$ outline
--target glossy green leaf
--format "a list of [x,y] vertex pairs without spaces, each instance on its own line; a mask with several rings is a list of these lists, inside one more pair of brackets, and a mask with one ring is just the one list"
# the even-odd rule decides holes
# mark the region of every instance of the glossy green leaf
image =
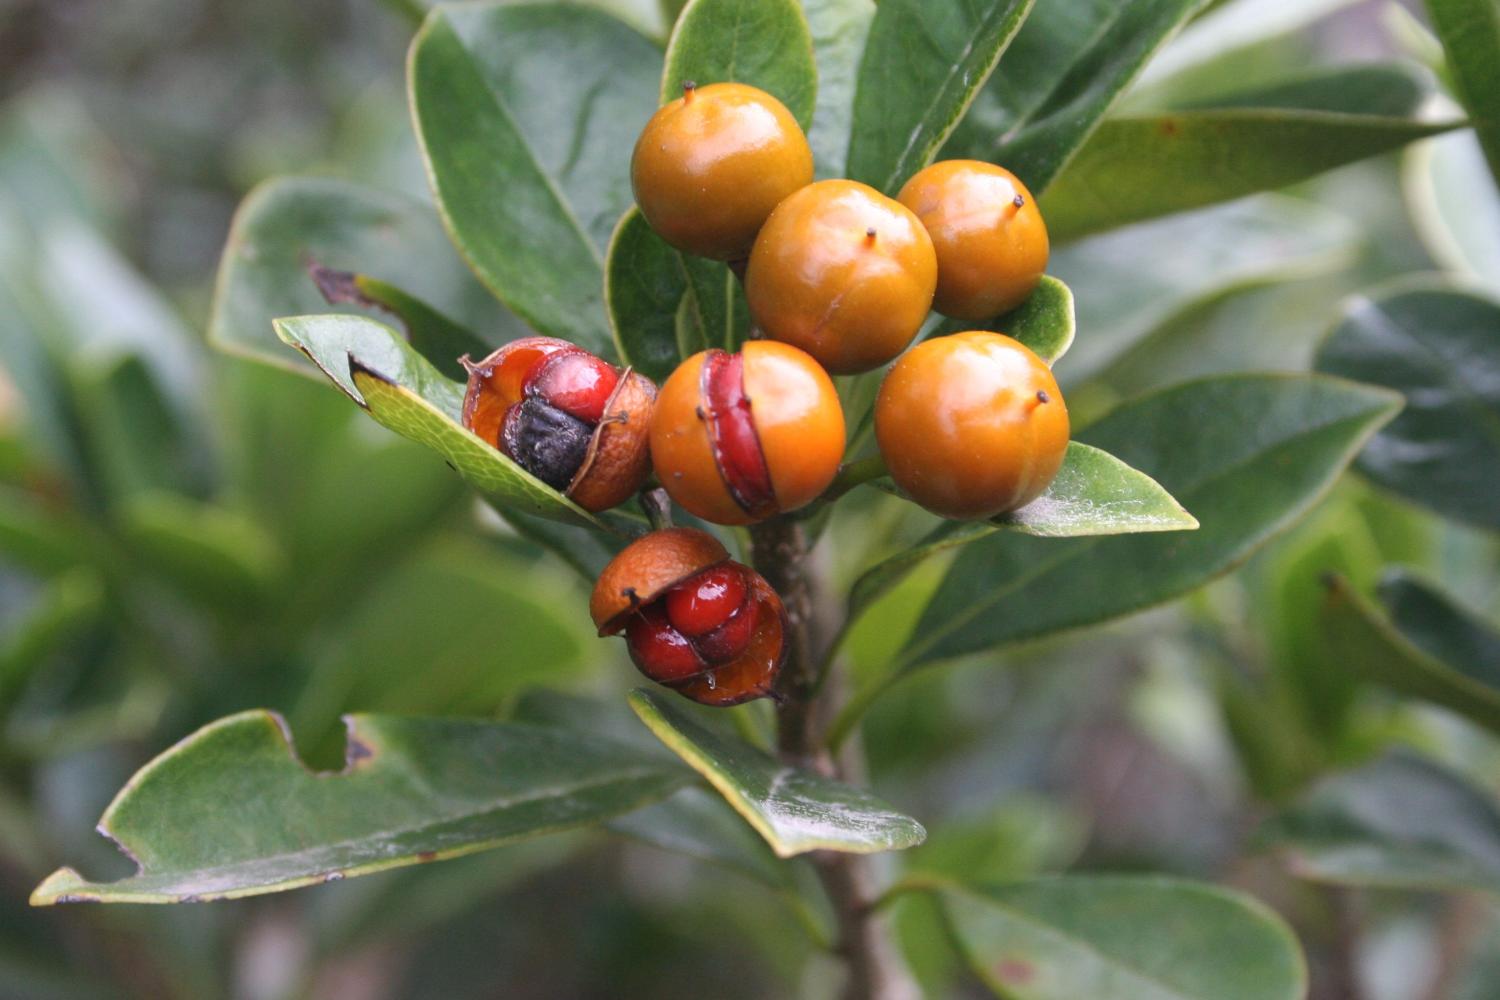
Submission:
[[615,341],[621,360],[658,383],[673,371],[680,360],[677,327],[678,310],[688,287],[681,256],[658,236],[634,206],[621,219],[609,246],[605,269],[605,297]]
[[1396,389],[1407,397],[1407,410],[1379,434],[1359,459],[1359,469],[1380,485],[1445,516],[1500,531],[1500,478],[1492,474],[1500,462],[1500,337],[1500,302],[1437,283],[1401,285],[1356,297],[1348,304],[1343,319],[1317,351],[1317,369]]
[[818,179],[845,177],[859,67],[876,9],[875,0],[802,0],[810,31],[817,74],[817,98],[808,139],[814,155],[815,175]]
[[954,938],[974,974],[996,995],[1011,1000],[1078,1000],[1083,997],[1136,1000],[1301,1000],[1307,988],[1307,971],[1298,945],[1290,929],[1268,908],[1249,897],[1217,887],[1159,877],[1065,876],[1026,881],[995,888],[947,891],[942,894],[943,910]]
[[966,546],[925,611],[903,660],[913,666],[1099,622],[1170,600],[1224,573],[1301,516],[1322,496],[1367,438],[1396,412],[1400,401],[1388,392],[1324,377],[1246,375],[1215,378],[1188,383],[1128,402],[1077,436],[1151,475],[1202,523],[1197,532],[1059,541],[999,535]]
[[[1061,470],[1046,492],[1031,504],[988,521],[943,523],[914,547],[889,558],[860,576],[850,595],[851,616],[858,614],[923,560],[1004,530],[1053,538],[1190,530],[1198,528],[1198,521],[1178,504],[1156,481],[1104,451],[1075,441],[1070,443]],[[893,483],[881,485],[897,493]]]
[[1295,874],[1316,881],[1359,886],[1469,891],[1477,888],[1500,894],[1500,808],[1493,795],[1445,767],[1406,751],[1395,751],[1356,770],[1332,775],[1319,782],[1299,802],[1264,825],[1257,834],[1257,842],[1282,854]]
[[[1424,588],[1419,595],[1411,593],[1412,583],[1402,584],[1405,624],[1418,630],[1410,637],[1340,578],[1332,578],[1324,608],[1323,624],[1345,667],[1398,692],[1438,704],[1495,731],[1500,731],[1500,661],[1494,654],[1500,641],[1491,630],[1444,599],[1442,595]],[[1462,628],[1463,634],[1434,636],[1433,628]]]
[[295,757],[281,717],[257,709],[211,723],[162,754],[137,773],[108,807],[98,827],[137,863],[137,874],[115,882],[93,884],[68,867],[53,873],[33,892],[32,905],[87,901],[156,903],[232,898],[294,888],[487,849],[527,837],[598,822],[666,796],[682,784],[682,772],[609,741],[579,732],[514,724],[372,715],[349,716],[345,770],[336,774],[314,774]]
[[920,844],[926,833],[917,821],[894,810],[868,792],[809,771],[789,767],[749,745],[711,731],[653,692],[638,690],[629,695],[632,709],[659,739],[704,777],[783,859],[817,849],[865,854],[900,849]]
[[1154,53],[1190,15],[1203,7],[1207,0],[1051,0],[1037,4],[1008,49],[1000,67],[980,93],[941,154],[941,158],[973,158],[998,163],[1015,172],[1039,197],[1093,131],[1099,120]]
[[979,0],[965,4],[932,3],[925,0],[881,0],[870,30],[858,76],[847,168],[850,177],[893,195],[911,175],[930,163],[991,73],[1032,7],[1033,0]]
[[599,10],[578,4],[517,3],[443,6],[433,11],[414,41],[409,61],[409,88],[416,129],[443,221],[457,246],[484,283],[515,312],[539,331],[571,340],[597,352],[610,352],[611,340],[603,303],[603,250],[618,219],[631,203],[627,153],[655,107],[661,55],[645,37]]
[[[524,333],[520,323],[500,307],[459,258],[431,207],[406,197],[332,178],[282,177],[265,182],[248,194],[235,215],[220,263],[208,332],[209,340],[221,350],[305,373],[311,371],[278,341],[271,320],[285,316],[350,311],[389,320],[392,309],[409,321],[419,307],[475,334],[484,344],[497,345]],[[347,299],[332,308],[308,272],[311,263],[348,272],[417,304],[400,310],[392,293],[370,296],[381,308]]]
[[690,0],[678,18],[668,45],[661,81],[661,103],[680,97],[685,83],[739,82],[755,86],[776,96],[806,129],[812,121],[818,83],[809,28],[798,0]]
[[1492,0],[1426,0],[1426,7],[1435,30],[1447,54],[1448,69],[1460,99],[1469,113],[1488,160],[1493,178],[1500,186],[1500,7]]
[[936,336],[976,329],[987,329],[1003,333],[1023,343],[1051,367],[1073,346],[1077,325],[1075,300],[1072,290],[1059,279],[1050,275],[1044,275],[1039,285],[1022,305],[1006,315],[987,321],[945,320],[935,332]]
[[1114,119],[1104,122],[1040,199],[1051,235],[1060,241],[1284,186],[1349,163],[1395,149],[1456,127],[1451,123],[1428,123],[1410,119],[1276,108],[1229,108]]
[[390,327],[364,317],[331,315],[277,319],[276,332],[289,344],[303,351],[331,380],[382,425],[437,452],[472,486],[496,504],[560,521],[597,526],[600,522],[462,426],[460,416],[464,386],[441,375]]
[[1310,203],[1275,195],[1263,196],[1130,227],[1055,248],[1048,268],[1073,289],[1078,305],[1078,323],[1088,333],[1074,344],[1067,363],[1057,371],[1066,389],[1099,374],[1122,354],[1189,309],[1237,290],[1271,282],[1308,276],[1348,263],[1363,239],[1359,230],[1343,217]]
[[1415,145],[1406,154],[1403,166],[1403,186],[1416,230],[1427,250],[1443,268],[1469,279],[1483,282],[1492,293],[1500,294],[1500,189],[1491,185],[1483,151],[1472,131],[1461,131]]

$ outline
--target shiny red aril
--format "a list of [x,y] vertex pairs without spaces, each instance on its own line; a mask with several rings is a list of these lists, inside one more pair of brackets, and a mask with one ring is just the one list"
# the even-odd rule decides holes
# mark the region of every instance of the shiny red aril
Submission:
[[627,646],[633,662],[645,675],[659,683],[670,684],[683,681],[704,672],[706,666],[688,639],[675,629],[668,620],[663,605],[659,602],[642,608],[631,620],[626,629]]
[[705,662],[716,665],[734,660],[743,654],[749,646],[753,637],[758,618],[755,607],[748,602],[714,630],[692,640],[697,651]]
[[702,372],[703,397],[708,413],[709,432],[715,459],[728,490],[744,510],[758,518],[775,512],[776,499],[768,468],[752,415],[751,402],[744,389],[743,354],[711,350],[705,359]]
[[705,635],[722,626],[745,602],[747,590],[744,572],[737,563],[724,563],[708,569],[674,587],[666,594],[664,602],[668,620],[683,635],[693,638]]
[[543,357],[537,361],[525,378],[525,394],[545,400],[548,404],[585,422],[596,425],[602,419],[606,406],[618,383],[619,373],[614,367],[596,356],[581,350],[564,350]]

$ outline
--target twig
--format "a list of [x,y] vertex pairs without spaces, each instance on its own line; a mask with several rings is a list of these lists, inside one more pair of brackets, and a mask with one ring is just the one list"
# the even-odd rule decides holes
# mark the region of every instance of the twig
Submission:
[[[830,702],[826,692],[838,686],[829,684],[824,697],[818,697],[820,665],[830,636],[838,630],[818,615],[834,606],[820,597],[817,577],[808,563],[806,538],[800,522],[782,515],[751,528],[753,562],[780,595],[786,607],[789,628],[788,657],[778,686],[777,743],[783,761],[840,778],[863,764],[851,758],[852,749],[837,759],[827,751],[822,740]],[[812,855],[814,867],[835,914],[838,931],[834,950],[846,964],[845,1000],[915,1000],[920,994],[876,909],[882,897],[868,856],[821,850]]]

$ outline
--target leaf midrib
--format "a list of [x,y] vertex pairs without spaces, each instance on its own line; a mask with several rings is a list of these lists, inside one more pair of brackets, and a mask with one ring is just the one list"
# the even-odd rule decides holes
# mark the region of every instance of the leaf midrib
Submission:
[[[656,766],[644,764],[625,771],[616,772],[607,777],[588,779],[568,785],[556,786],[498,801],[492,801],[484,807],[443,816],[436,820],[359,835],[300,849],[253,856],[222,865],[200,866],[175,870],[181,873],[207,875],[230,872],[247,864],[270,863],[298,858],[316,852],[335,851],[363,843],[378,837],[389,839],[420,832],[440,826],[463,822],[548,799],[560,799],[605,786],[655,777],[671,778],[669,774]],[[101,830],[132,856],[140,856],[140,846],[129,843],[108,824],[101,824]],[[173,870],[151,870],[143,863],[133,878],[170,876]],[[334,775],[333,780],[347,779],[348,775]]]

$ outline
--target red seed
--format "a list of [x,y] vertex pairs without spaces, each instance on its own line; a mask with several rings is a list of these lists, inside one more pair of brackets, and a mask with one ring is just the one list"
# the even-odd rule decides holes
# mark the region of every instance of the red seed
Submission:
[[730,616],[721,626],[706,634],[691,640],[703,660],[714,665],[726,663],[742,655],[749,646],[758,620],[754,608],[747,604]]
[[641,672],[649,678],[660,683],[668,684],[680,682],[702,673],[707,668],[687,638],[670,625],[660,601],[644,608],[632,618],[626,630],[627,647],[633,661]]
[[540,359],[527,374],[525,381],[525,394],[540,397],[554,407],[588,423],[597,425],[603,418],[605,407],[619,380],[619,372],[608,363],[580,349],[559,351]]
[[743,569],[738,565],[726,563],[708,569],[675,586],[666,594],[664,602],[667,618],[678,631],[691,639],[704,635],[720,627],[744,604],[747,591]]
[[768,469],[754,423],[751,400],[744,394],[743,355],[710,349],[702,366],[702,391],[714,457],[729,492],[739,506],[754,517],[768,516],[776,511],[776,500]]

